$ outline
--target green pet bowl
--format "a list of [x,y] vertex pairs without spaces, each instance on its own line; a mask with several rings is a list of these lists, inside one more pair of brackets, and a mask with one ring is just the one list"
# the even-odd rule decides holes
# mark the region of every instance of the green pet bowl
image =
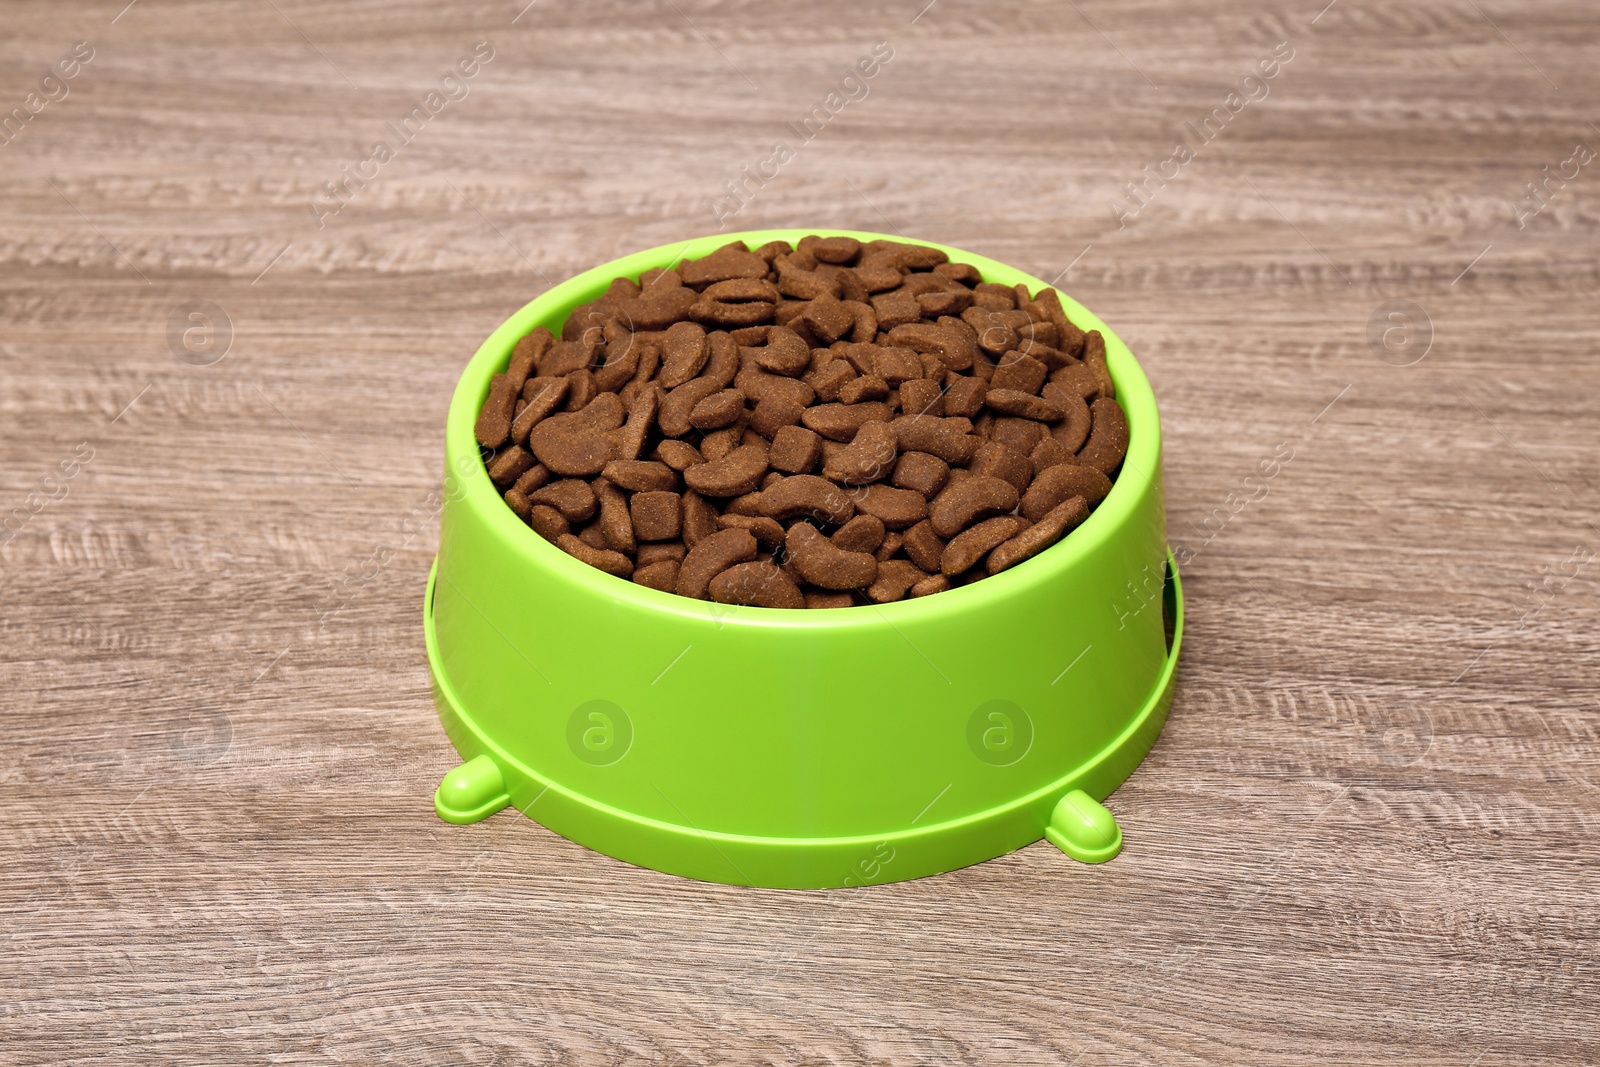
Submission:
[[[1105,335],[1109,367],[1131,430],[1127,458],[1110,494],[1085,522],[1052,548],[994,577],[931,596],[879,606],[810,610],[723,606],[644,588],[589,567],[541,538],[508,508],[486,475],[473,428],[493,374],[504,370],[515,342],[541,323],[557,332],[574,307],[597,298],[614,279],[706,254],[729,241],[797,240],[813,230],[776,230],[713,236],[633,254],[576,276],[527,304],[484,341],[459,380],[449,411],[440,545],[424,604],[426,645],[441,721],[464,762],[445,776],[434,799],[444,820],[469,824],[511,806],[564,837],[631,864],[719,883],[794,888],[822,888],[897,881],[948,871],[1007,853],[1045,837],[1080,861],[1099,862],[1118,854],[1123,835],[1101,801],[1129,776],[1154,743],[1171,704],[1181,631],[1181,593],[1165,539],[1158,412],[1149,384],[1127,347],[1092,314],[1063,296],[1070,318]],[[983,257],[945,247],[992,282],[1044,288],[1040,280]]]

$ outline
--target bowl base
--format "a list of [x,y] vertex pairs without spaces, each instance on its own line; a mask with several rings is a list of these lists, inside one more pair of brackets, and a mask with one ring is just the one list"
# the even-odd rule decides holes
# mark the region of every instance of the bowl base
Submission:
[[1182,634],[1182,592],[1176,564],[1169,551],[1163,601],[1172,626],[1166,661],[1141,710],[1118,737],[1090,759],[1044,787],[987,810],[945,822],[872,835],[830,838],[786,838],[731,834],[669,823],[618,809],[579,794],[523,765],[480,729],[457,698],[443,667],[434,627],[433,608],[437,563],[429,574],[423,623],[435,699],[446,733],[465,762],[446,775],[434,800],[437,813],[446,821],[471,824],[509,806],[569,840],[631,864],[686,877],[726,884],[798,889],[835,888],[900,881],[949,871],[1001,856],[1046,837],[1069,856],[1093,864],[1113,858],[1122,848],[1122,833],[1101,802],[1132,773],[1156,741],[1172,703]]

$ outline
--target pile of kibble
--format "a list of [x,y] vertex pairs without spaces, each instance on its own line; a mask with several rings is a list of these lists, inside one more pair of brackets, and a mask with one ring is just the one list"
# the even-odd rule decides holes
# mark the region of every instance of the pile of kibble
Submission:
[[698,260],[613,281],[603,296],[574,310],[557,338],[541,326],[517,343],[505,372],[494,376],[475,429],[491,477],[511,509],[538,533],[578,559],[619,578],[688,597],[764,607],[845,607],[929,595],[994,574],[1038,554],[1082,522],[1108,493],[1128,446],[1128,429],[1107,369],[1104,339],[1071,323],[1054,290],[984,283],[978,270],[928,246],[810,235],[797,244],[727,245]]

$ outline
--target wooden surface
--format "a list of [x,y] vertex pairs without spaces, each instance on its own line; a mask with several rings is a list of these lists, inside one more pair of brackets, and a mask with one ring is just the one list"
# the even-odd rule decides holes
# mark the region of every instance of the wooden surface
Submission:
[[[7,4],[0,107],[16,108],[80,39],[95,56],[0,154],[0,489],[15,530],[0,550],[6,712],[0,732],[0,1062],[567,1064],[1591,1064],[1600,1059],[1597,629],[1600,161],[1586,165],[1518,226],[1525,185],[1600,140],[1597,14],[1580,1],[1161,3],[632,4],[189,2]],[[711,200],[783,140],[795,154],[727,225],[882,229],[965,247],[1053,279],[1112,323],[1143,361],[1163,406],[1170,537],[1187,551],[1188,634],[1172,720],[1150,758],[1109,801],[1126,831],[1126,852],[1100,869],[1073,864],[1046,843],[940,878],[857,891],[803,894],[707,886],[625,866],[507,813],[471,829],[438,822],[430,793],[453,759],[429,697],[420,621],[447,398],[468,354],[500,319],[554,282],[618,254],[716,230]],[[322,228],[307,201],[370,151],[480,39],[495,57]],[[1110,206],[1285,41],[1295,55],[1122,227]],[[792,131],[880,40],[894,57],[809,143]],[[210,365],[167,334],[193,300],[224,309],[232,344]],[[1389,300],[1418,305],[1412,348],[1369,344],[1369,319]],[[1264,483],[1244,479],[1285,446],[1294,457]]]

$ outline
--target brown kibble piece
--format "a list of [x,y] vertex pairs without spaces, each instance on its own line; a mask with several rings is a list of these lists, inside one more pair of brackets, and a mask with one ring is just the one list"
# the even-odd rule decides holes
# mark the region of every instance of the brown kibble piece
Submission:
[[1049,437],[1039,443],[1030,454],[1030,461],[1035,478],[1050,466],[1064,464],[1077,465],[1076,451],[1061,440],[1054,437]]
[[536,427],[530,437],[530,446],[540,462],[556,474],[574,477],[592,477],[599,474],[612,457],[612,445],[601,432],[579,433],[563,433],[548,420]]
[[853,516],[855,509],[849,496],[839,487],[827,479],[813,475],[801,474],[785,478],[762,490],[760,505],[763,515],[783,522],[802,517],[832,524],[843,524]]
[[1079,452],[1079,464],[1097,469],[1108,475],[1115,473],[1124,460],[1129,442],[1129,431],[1124,412],[1114,399],[1102,397],[1090,406],[1092,426],[1088,441]]
[[566,400],[562,410],[569,413],[577,412],[587,406],[599,393],[594,375],[589,369],[581,369],[570,372],[565,376],[569,383]]
[[905,531],[901,547],[905,554],[924,571],[935,572],[939,570],[946,543],[933,529],[930,522],[923,520]]
[[848,608],[856,605],[854,597],[850,591],[835,592],[812,589],[807,589],[804,594],[805,600],[805,607],[809,609],[832,608]]
[[892,331],[895,327],[918,322],[922,314],[922,309],[915,296],[902,289],[873,295],[870,302],[878,321],[880,331]]
[[1016,391],[1028,394],[1038,394],[1048,375],[1048,369],[1045,364],[1030,356],[1007,352],[999,362],[989,384],[991,389]]
[[1030,454],[1037,445],[1049,435],[1049,428],[1044,424],[1031,419],[1009,416],[1003,416],[995,419],[990,437],[1019,453]]
[[547,505],[532,505],[527,520],[530,526],[545,539],[553,542],[560,536],[570,531],[570,525],[558,510]]
[[876,604],[888,603],[902,599],[912,587],[929,576],[908,560],[890,560],[880,563],[876,579],[866,590],[867,597]]
[[636,552],[637,544],[630,515],[630,503],[626,494],[604,478],[596,480],[593,489],[599,505],[599,525],[608,548],[631,555]]
[[859,373],[849,361],[844,359],[833,359],[820,369],[807,377],[808,383],[812,385],[818,397],[824,401],[831,402],[838,400],[845,385],[855,379]]
[[510,438],[520,444],[526,443],[533,428],[541,421],[559,408],[565,399],[569,384],[568,378],[563,377],[555,378],[538,377],[528,379],[523,388],[523,396],[528,402],[511,423]]
[[475,427],[475,436],[479,443],[487,448],[498,449],[510,438],[515,403],[521,388],[520,383],[514,384],[509,376],[503,373],[492,376],[488,396],[481,409]]
[[745,413],[745,396],[740,390],[730,388],[719,391],[697,402],[689,413],[688,421],[693,428],[703,431],[717,430],[732,425]]
[[738,278],[762,278],[768,270],[767,262],[753,253],[734,246],[725,246],[702,258],[682,263],[677,269],[683,285],[698,289],[720,282]]
[[777,324],[768,330],[765,345],[746,349],[757,366],[771,373],[792,378],[802,373],[810,364],[810,348],[802,338],[792,330]]
[[734,528],[718,530],[702,538],[690,547],[679,569],[676,591],[679,595],[706,600],[709,582],[719,573],[738,563],[754,560],[757,553],[757,541],[748,531]]
[[668,438],[658,444],[654,454],[668,467],[680,473],[690,466],[706,461],[698,449],[686,442]]
[[890,344],[904,347],[916,353],[935,353],[947,370],[962,371],[970,368],[976,355],[976,348],[972,336],[955,326],[963,320],[949,318],[949,325],[914,322],[900,325],[887,332]]
[[931,318],[947,315],[958,315],[973,304],[973,293],[963,288],[946,290],[938,290],[918,294],[916,298],[924,316]]
[[807,473],[816,466],[821,454],[821,437],[814,431],[804,427],[791,425],[781,427],[774,433],[769,454],[769,465],[776,471],[792,474]]
[[740,369],[733,383],[758,405],[762,402],[771,399],[780,399],[803,408],[814,401],[815,393],[811,386],[800,380],[780,375],[770,374],[753,365]]
[[681,437],[693,430],[690,415],[695,405],[723,388],[710,378],[700,377],[691,380],[673,390],[660,400],[657,415],[657,423],[662,433],[669,437]]
[[575,524],[584,522],[595,516],[598,506],[596,494],[588,483],[579,479],[570,478],[552,482],[529,494],[530,503],[544,505],[557,509],[569,523]]
[[514,445],[498,454],[488,464],[488,473],[492,481],[498,486],[504,489],[514,484],[518,479],[535,465],[534,456],[520,446]]
[[1012,484],[1020,493],[1026,490],[1034,475],[1033,466],[1027,454],[1017,452],[1000,441],[990,441],[981,446],[977,451],[969,468],[973,474],[998,477]]
[[799,421],[805,408],[788,399],[777,396],[768,396],[757,404],[750,415],[749,426],[759,434],[775,441],[777,435],[784,429],[794,427]]
[[644,289],[639,297],[625,301],[617,306],[617,313],[636,330],[650,331],[663,330],[687,317],[697,301],[697,294],[693,289],[678,285],[663,284],[664,279],[671,276],[669,271]]
[[917,353],[911,349],[894,346],[879,347],[873,356],[871,368],[874,376],[881,379],[891,388],[896,387],[905,382],[923,377],[925,368]]
[[606,464],[601,475],[614,484],[630,492],[671,491],[677,489],[678,481],[676,473],[663,462],[643,460],[614,460]]
[[1078,392],[1065,384],[1051,382],[1045,386],[1043,392],[1044,397],[1062,408],[1065,413],[1064,419],[1050,429],[1051,437],[1074,452],[1080,451],[1092,428],[1092,417],[1090,407]]
[[831,440],[847,442],[853,438],[859,429],[869,421],[888,422],[893,416],[892,410],[887,403],[873,402],[863,402],[855,404],[832,403],[813,406],[805,409],[802,415],[802,423],[822,436]]
[[1097,330],[1090,330],[1084,336],[1084,346],[1081,359],[1094,376],[1097,382],[1099,396],[1103,398],[1115,398],[1115,390],[1107,362],[1106,346],[1103,335]]
[[838,390],[837,397],[840,403],[851,405],[867,401],[884,401],[890,396],[890,385],[876,374],[855,377],[845,382]]
[[883,479],[893,471],[897,454],[897,438],[894,430],[888,422],[870,422],[863,425],[850,443],[827,459],[823,471],[824,476],[843,485],[852,486],[863,485]]
[[943,391],[938,382],[927,378],[904,381],[899,389],[899,402],[902,415],[917,415],[922,414],[940,416],[944,414],[942,405]]
[[806,301],[825,296],[839,297],[841,293],[839,283],[835,280],[810,270],[803,269],[780,258],[776,263],[778,271],[777,288],[782,295]]
[[798,522],[789,528],[786,539],[788,555],[801,575],[807,582],[825,589],[837,591],[863,588],[875,581],[879,562],[869,553],[844,551],[835,546],[813,526],[805,522]]
[[681,499],[682,523],[682,539],[690,549],[706,536],[718,531],[717,512],[701,495],[691,490],[684,493]]
[[540,363],[539,372],[541,376],[554,377],[564,377],[576,371],[587,369],[598,353],[599,345],[599,331],[594,331],[595,335],[592,340],[565,340],[555,343]]
[[995,388],[991,385],[985,396],[985,406],[1000,414],[1030,419],[1043,422],[1060,422],[1065,416],[1065,410],[1040,397],[1016,390]]
[[551,415],[540,426],[540,431],[565,434],[608,432],[623,426],[627,410],[618,395],[613,393],[603,393],[596,396],[580,410]]
[[554,337],[546,327],[538,326],[516,343],[511,354],[507,374],[520,391],[531,375],[535,373],[538,365],[554,342]]
[[677,322],[667,329],[662,340],[662,360],[657,380],[663,388],[672,389],[689,381],[701,372],[710,357],[710,346],[705,328],[696,322]]
[[834,264],[849,264],[860,254],[861,246],[857,239],[846,236],[817,239],[806,247],[819,262]]
[[745,529],[753,535],[763,550],[773,551],[783,544],[785,535],[784,527],[774,519],[758,515],[754,516],[729,513],[724,513],[718,517],[719,526],[724,529],[733,528]]
[[635,493],[628,501],[628,514],[634,536],[640,541],[670,541],[678,538],[682,529],[682,501],[677,493],[666,491],[645,491]]
[[983,408],[984,396],[989,385],[981,379],[974,377],[960,377],[950,384],[945,391],[943,399],[943,415],[950,416],[976,417]]
[[513,487],[517,491],[528,495],[552,481],[550,471],[542,465],[536,465],[520,476]]
[[632,579],[637,584],[668,593],[674,592],[680,564],[677,560],[666,559],[647,564],[637,564]]
[[833,295],[824,293],[811,301],[801,316],[801,320],[816,338],[825,344],[829,344],[841,338],[851,331],[855,323],[855,315]]
[[687,546],[680,540],[641,543],[636,553],[636,566],[642,567],[665,560],[680,562],[686,556]]
[[576,535],[583,543],[594,549],[609,551],[603,532],[600,528],[598,518],[585,524],[577,530]]
[[1082,496],[1091,509],[1097,506],[1111,490],[1112,484],[1107,475],[1093,467],[1071,464],[1062,464],[1049,467],[1038,475],[1023,496],[1021,503],[1021,513],[1031,521],[1041,521],[1045,515],[1065,501],[1075,496]]
[[531,509],[531,504],[525,493],[514,486],[503,493],[503,498],[514,513],[525,522],[528,521]]
[[928,576],[914,584],[909,591],[909,597],[917,598],[948,590],[951,586],[950,580],[941,573]]
[[878,518],[891,530],[902,530],[914,525],[926,517],[929,512],[929,503],[923,495],[914,491],[894,488],[881,484],[873,484],[854,492],[854,504],[858,511]]
[[942,490],[950,474],[950,467],[946,462],[931,454],[920,452],[907,452],[900,457],[893,474],[892,483],[897,488],[914,490],[930,500]]
[[964,464],[971,461],[982,441],[971,433],[971,424],[968,419],[919,415],[903,417],[892,423],[900,449],[907,452],[914,451],[929,453],[950,464]]
[[564,551],[583,562],[614,576],[625,579],[631,577],[633,570],[633,565],[626,555],[616,551],[595,548],[576,536],[566,533],[558,536],[555,540],[556,545]]
[[611,453],[614,459],[626,461],[638,460],[657,415],[659,395],[654,388],[639,390],[626,405],[628,410],[627,421],[616,435]]
[[739,496],[755,489],[768,469],[766,447],[759,445],[742,445],[720,459],[690,467],[683,472],[683,479],[689,487],[703,496],[723,498]]
[[1082,523],[1091,510],[1083,497],[1073,497],[1055,507],[1037,522],[1000,545],[990,552],[986,567],[988,574],[993,575],[1029,558],[1058,541],[1064,534]]
[[934,531],[944,538],[953,537],[975,523],[991,516],[1012,511],[1019,504],[1019,493],[1010,483],[995,477],[975,475],[950,485],[933,501],[928,513]]
[[708,591],[712,599],[718,603],[769,608],[797,609],[806,607],[805,599],[795,581],[781,569],[769,562],[756,561],[738,564],[719,573],[708,582]]
[[838,528],[831,536],[830,540],[837,547],[846,551],[876,553],[886,536],[886,529],[882,521],[875,516],[859,514]]
[[990,551],[1010,539],[1028,525],[1026,520],[1014,515],[1001,515],[980,522],[966,529],[949,541],[941,560],[940,571],[949,578],[965,572],[982,560]]

